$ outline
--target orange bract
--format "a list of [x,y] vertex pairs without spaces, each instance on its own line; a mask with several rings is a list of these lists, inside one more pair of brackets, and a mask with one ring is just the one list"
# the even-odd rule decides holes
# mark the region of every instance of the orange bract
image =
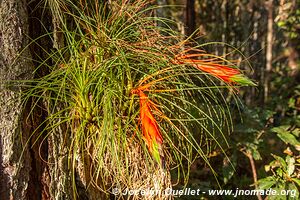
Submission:
[[[254,83],[241,73],[238,69],[230,67],[222,63],[227,62],[220,57],[218,57],[205,53],[201,51],[200,52],[202,53],[186,54],[180,54],[176,55],[174,60],[172,60],[173,65],[174,64],[188,64],[204,72],[206,72],[220,79],[229,84],[251,85],[255,85]],[[183,53],[188,53],[188,51],[187,51]]]
[[139,95],[140,105],[140,116],[142,131],[143,136],[150,153],[154,156],[155,160],[159,163],[161,163],[161,157],[163,157],[162,152],[162,148],[161,146],[163,142],[163,139],[156,120],[155,119],[152,113],[152,109],[158,110],[156,106],[149,100],[147,95],[143,92],[143,89],[147,89],[145,87],[141,86],[140,88],[132,90],[131,94],[135,94]]
[[147,143],[151,153],[152,151],[152,141],[155,140],[160,144],[163,142],[163,138],[162,137],[157,123],[152,113],[151,108],[152,107],[154,106],[148,98],[146,94],[142,91],[140,90],[138,94],[140,99],[140,115],[142,127],[143,134],[145,138]]
[[189,59],[195,57],[207,56],[208,55],[203,53],[201,54],[200,54],[179,55],[175,57],[175,63],[178,64],[190,64],[196,68],[203,71],[208,73],[218,78],[219,78],[228,83],[232,83],[231,77],[235,75],[240,74],[240,71],[236,69],[220,64],[220,60],[216,59],[217,58],[203,59]]
[[[143,131],[144,136],[151,142],[152,141],[155,139],[160,145],[163,141],[161,134],[159,130],[158,125],[151,111],[151,106],[153,107],[154,105],[149,101],[147,96],[144,92],[140,91],[139,93],[140,99],[140,108],[141,106],[140,114]],[[147,145],[150,147],[153,145],[149,144]]]
[[209,73],[214,76],[223,80],[228,83],[234,82],[231,79],[229,79],[235,75],[240,74],[239,70],[232,68],[228,67],[224,65],[208,62],[203,62],[195,60],[187,60],[186,59],[187,63],[191,64],[198,69]]

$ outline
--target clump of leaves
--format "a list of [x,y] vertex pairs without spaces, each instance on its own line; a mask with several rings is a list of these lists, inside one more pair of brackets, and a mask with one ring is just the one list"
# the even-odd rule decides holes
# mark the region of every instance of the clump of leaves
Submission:
[[[170,187],[170,179],[167,171],[172,167],[178,168],[180,178],[187,180],[188,172],[184,171],[184,162],[191,164],[195,157],[201,156],[215,174],[207,158],[210,148],[206,141],[213,139],[219,148],[223,149],[220,140],[226,141],[224,133],[231,130],[231,119],[228,106],[217,83],[218,79],[228,84],[222,88],[229,88],[239,85],[254,85],[231,61],[205,53],[192,56],[192,60],[178,60],[178,54],[184,58],[190,58],[188,51],[181,51],[187,43],[179,40],[180,35],[168,28],[155,26],[157,21],[167,24],[167,20],[151,17],[152,8],[144,0],[132,1],[127,0],[102,3],[95,1],[83,1],[75,2],[64,0],[49,5],[53,12],[59,12],[65,44],[58,50],[49,54],[49,58],[54,64],[48,67],[44,61],[40,67],[47,67],[49,71],[48,75],[30,82],[25,99],[33,98],[34,102],[43,102],[48,116],[42,124],[47,135],[60,133],[65,135],[64,139],[56,142],[65,145],[69,152],[70,168],[73,174],[74,188],[76,188],[76,173],[84,182],[86,187],[94,187],[105,192],[110,192],[112,187],[141,189]],[[189,51],[198,51],[196,46]],[[32,109],[38,104],[34,103]]]
[[296,0],[293,4],[293,2],[286,1],[288,2],[282,2],[278,10],[279,11],[278,14],[275,19],[275,22],[277,22],[277,24],[281,29],[285,30],[286,34],[292,39],[296,39],[299,38],[299,33],[298,35],[299,30],[300,18],[300,10],[297,6],[297,3],[299,6],[300,1],[298,0]]
[[271,175],[261,179],[258,182],[260,188],[265,190],[270,188],[276,191],[276,195],[270,195],[269,199],[285,199],[288,197],[294,199],[298,199],[299,195],[299,191],[298,189],[300,185],[300,169],[299,167],[300,163],[300,159],[298,153],[300,149],[299,141],[295,138],[299,137],[299,128],[294,128],[290,129],[290,126],[282,126],[276,127],[271,129],[271,131],[275,132],[280,139],[287,144],[290,145],[284,150],[285,156],[272,155],[274,160],[267,165],[265,165],[265,172],[271,172]]
[[270,194],[269,199],[287,199],[287,197],[293,199],[298,199],[299,193],[298,187],[300,186],[299,175],[299,170],[297,166],[300,164],[299,159],[296,162],[295,157],[288,155],[284,158],[280,157],[281,156],[272,155],[275,160],[265,166],[265,171],[273,174],[258,181],[259,189],[263,190],[267,190],[271,189],[277,192],[273,192],[273,194]]

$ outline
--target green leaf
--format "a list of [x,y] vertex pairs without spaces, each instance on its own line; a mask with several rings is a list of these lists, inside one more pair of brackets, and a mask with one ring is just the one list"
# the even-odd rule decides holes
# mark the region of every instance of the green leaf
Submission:
[[259,180],[258,181],[259,189],[265,190],[270,188],[277,183],[276,182],[276,181],[274,177],[270,176]]
[[294,181],[300,188],[300,179],[296,178],[292,178],[293,183]]
[[280,21],[276,24],[278,24],[278,26],[282,28],[283,27],[284,27],[286,23],[284,21]]
[[299,137],[300,135],[300,128],[295,128],[292,132],[292,134],[296,136],[297,137]]
[[248,152],[251,152],[252,157],[253,155],[254,160],[260,160],[262,159],[260,153],[258,149],[259,148],[258,145],[260,141],[255,141],[251,143],[249,142],[246,143],[246,148]]
[[286,158],[287,168],[287,172],[288,176],[291,176],[293,173],[295,169],[295,158],[290,156],[287,156]]
[[294,98],[290,98],[288,102],[288,106],[291,108],[294,108],[295,106],[295,99]]
[[252,153],[254,160],[261,160],[262,158],[258,150],[257,149],[253,149]]
[[287,131],[290,126],[288,125],[282,125],[284,126],[276,127],[272,128],[271,131],[276,133],[287,132],[289,131]]
[[286,143],[288,143],[294,146],[299,145],[300,147],[300,142],[297,140],[295,136],[288,131],[286,130],[282,127],[276,127],[271,129],[272,131],[277,133],[277,135],[280,139]]
[[272,189],[276,191],[276,195],[272,195],[268,196],[268,199],[271,200],[285,200],[287,199],[286,195],[281,195],[281,191],[285,190],[284,184],[282,184],[280,188],[280,186]]
[[284,172],[282,168],[277,168],[276,173],[278,176],[283,177],[283,175],[285,174],[285,170]]
[[300,144],[300,143],[295,137],[295,136],[287,132],[288,133],[281,133],[277,134],[280,139],[286,143],[288,143],[294,146],[299,146]]
[[[292,198],[290,199],[300,199],[298,198],[299,196],[299,191],[296,185],[294,184],[296,183],[289,183],[287,189],[289,190],[286,190],[290,193],[286,194],[290,197]],[[299,182],[299,179],[298,180]]]
[[272,155],[279,163],[286,171],[287,165],[287,164],[283,158],[279,156],[272,154]]
[[264,168],[266,172],[269,172],[271,168],[271,165],[265,165]]

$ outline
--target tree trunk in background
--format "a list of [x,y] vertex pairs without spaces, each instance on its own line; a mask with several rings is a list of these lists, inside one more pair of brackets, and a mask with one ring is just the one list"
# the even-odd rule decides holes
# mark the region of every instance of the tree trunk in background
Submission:
[[270,79],[270,75],[272,68],[272,59],[273,41],[273,0],[268,0],[270,1],[266,2],[268,14],[268,19],[267,36],[267,40],[266,59],[266,67],[264,81],[264,102],[266,103],[268,99],[269,87],[271,86],[269,85]]
[[228,17],[229,19],[228,13],[228,9],[227,11],[228,4],[227,0],[223,0],[225,1],[222,1],[221,10],[222,10],[221,15],[223,23],[222,25],[223,29],[222,37],[223,47],[223,53],[222,53],[224,57],[225,59],[226,57],[227,52],[228,54],[227,46],[226,44],[228,40],[228,36],[230,35],[228,28]]
[[195,14],[195,0],[186,0],[186,9],[185,26],[185,33],[188,37],[189,36],[194,32],[196,27]]
[[[23,50],[28,43],[28,23],[27,4],[26,0],[2,0],[0,3],[0,120],[0,186],[1,190],[0,197],[4,200],[11,199],[18,200],[27,199],[27,189],[29,184],[31,167],[30,166],[31,159],[28,148],[24,149],[25,144],[28,140],[29,127],[24,119],[24,110],[21,104],[21,87],[9,87],[4,84],[6,80],[22,80],[32,78],[33,66],[30,60],[31,55],[28,49]],[[29,199],[35,199],[33,197]]]

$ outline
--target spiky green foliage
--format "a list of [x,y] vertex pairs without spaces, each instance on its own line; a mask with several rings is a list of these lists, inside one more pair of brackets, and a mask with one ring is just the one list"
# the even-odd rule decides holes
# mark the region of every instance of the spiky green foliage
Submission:
[[[110,1],[111,3],[96,3],[99,1],[49,1],[54,13],[59,11],[65,43],[64,47],[49,55],[54,65],[48,66],[50,73],[44,77],[32,81],[32,85],[28,87],[25,100],[32,96],[36,101],[43,101],[46,106],[48,116],[43,124],[48,135],[57,131],[57,127],[64,126],[66,131],[65,139],[71,142],[67,147],[69,151],[70,167],[73,171],[75,188],[75,171],[82,170],[87,182],[108,193],[111,187],[128,188],[148,188],[159,183],[161,188],[171,183],[165,180],[160,181],[153,177],[153,172],[157,172],[157,164],[147,149],[140,126],[139,114],[140,110],[138,96],[132,93],[132,89],[149,85],[145,92],[158,109],[152,111],[157,121],[164,140],[163,146],[166,162],[166,171],[173,167],[178,168],[183,179],[187,180],[188,172],[184,171],[184,162],[189,166],[197,156],[201,156],[206,163],[212,168],[207,157],[211,149],[209,144],[211,140],[222,150],[221,140],[226,144],[224,133],[231,129],[231,119],[220,88],[210,76],[203,72],[194,68],[172,62],[174,56],[184,48],[184,43],[179,41],[180,35],[169,29],[156,26],[157,21],[165,23],[162,19],[150,17],[152,9],[144,0],[132,1]],[[45,62],[40,65],[45,67]],[[225,88],[230,86],[221,86]]]

